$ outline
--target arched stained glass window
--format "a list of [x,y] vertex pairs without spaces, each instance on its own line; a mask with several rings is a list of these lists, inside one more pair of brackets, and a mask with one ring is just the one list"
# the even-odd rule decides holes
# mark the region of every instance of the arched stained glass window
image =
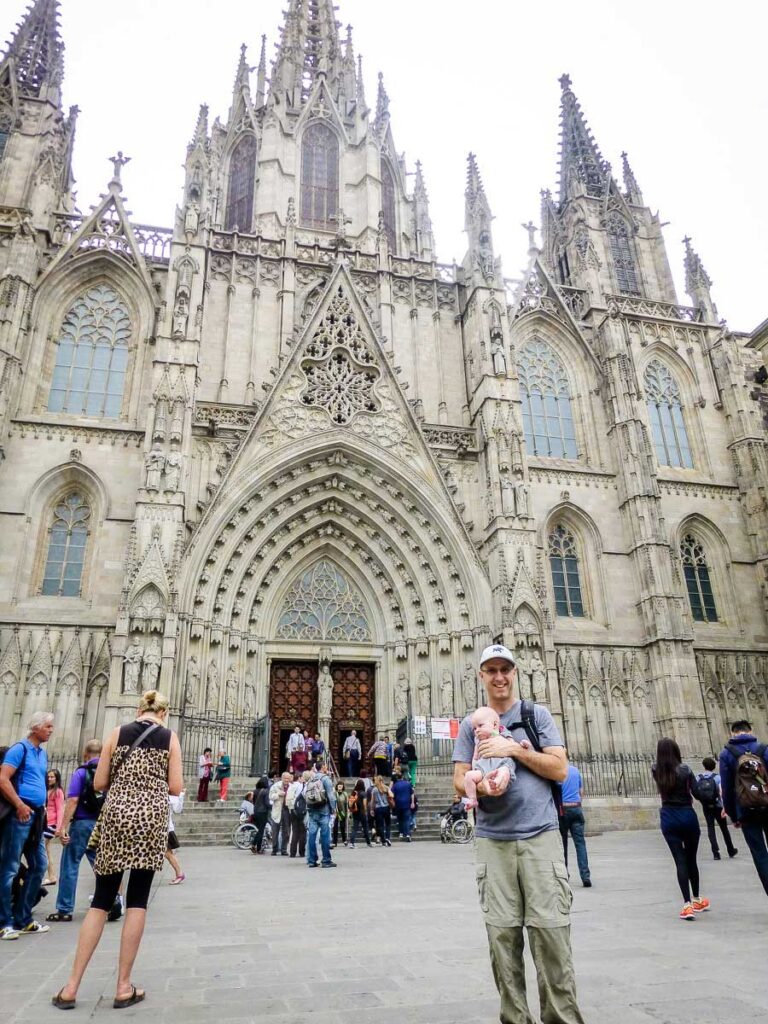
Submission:
[[678,384],[668,367],[660,361],[654,359],[648,364],[644,376],[644,384],[654,445],[659,464],[676,467],[693,468],[693,460],[682,411],[682,403]]
[[244,232],[251,232],[252,224],[257,148],[256,140],[251,134],[245,134],[232,151],[230,160],[224,230],[233,230],[237,228]]
[[321,561],[303,574],[290,589],[277,627],[277,636],[284,639],[307,640],[368,641],[371,635],[362,595],[352,586],[342,572],[329,561]]
[[640,295],[634,257],[627,224],[622,217],[615,215],[608,221],[608,239],[619,292],[623,294]]
[[54,506],[49,533],[49,541],[41,593],[47,596],[79,597],[80,593],[90,517],[90,509],[83,494],[74,491]]
[[518,356],[518,368],[522,405],[524,433],[529,450],[532,454],[541,456],[574,459],[578,456],[567,374],[561,361],[551,347],[542,341],[536,340],[523,345]]
[[703,545],[692,535],[688,534],[682,540],[680,551],[692,616],[695,621],[708,622],[719,621]]
[[339,146],[337,136],[328,126],[320,123],[313,123],[305,130],[302,141],[301,197],[301,222],[304,226],[336,231],[339,226],[337,222],[339,178]]
[[131,325],[127,307],[112,288],[106,285],[96,285],[76,300],[63,322],[56,352],[56,359],[48,402],[48,411],[117,418],[121,411],[128,360]]
[[381,160],[381,179],[383,224],[390,251],[395,255],[397,251],[397,228],[396,205],[396,194],[394,177],[391,169],[387,161]]
[[548,538],[548,550],[557,616],[584,617],[585,614],[581,590],[578,554],[574,535],[561,523],[553,529]]

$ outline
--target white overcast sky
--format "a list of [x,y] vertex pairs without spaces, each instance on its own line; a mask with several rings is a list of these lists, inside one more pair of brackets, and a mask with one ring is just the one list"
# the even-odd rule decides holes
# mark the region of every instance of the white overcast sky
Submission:
[[[337,20],[353,24],[355,51],[363,55],[368,105],[375,106],[377,71],[384,71],[396,144],[412,169],[417,157],[423,162],[440,260],[462,259],[463,197],[467,151],[476,151],[495,221],[494,242],[507,276],[516,276],[525,263],[527,240],[520,223],[539,219],[539,190],[555,186],[559,133],[559,76],[567,70],[604,157],[620,170],[620,152],[626,149],[647,203],[660,211],[679,298],[684,303],[681,237],[689,233],[714,283],[713,298],[733,329],[750,330],[768,316],[768,227],[765,45],[768,5],[757,0],[716,3],[711,0],[646,0],[643,4],[598,0],[529,3],[489,0],[339,0]],[[250,64],[257,64],[261,34],[266,32],[271,60],[286,0],[61,0],[62,31],[66,46],[65,103],[80,106],[74,164],[80,209],[87,210],[105,188],[111,168],[106,159],[119,148],[133,158],[123,175],[125,193],[136,221],[170,226],[183,181],[182,164],[201,101],[226,119],[240,43],[248,44]],[[0,38],[8,38],[26,0],[5,0],[0,7]]]

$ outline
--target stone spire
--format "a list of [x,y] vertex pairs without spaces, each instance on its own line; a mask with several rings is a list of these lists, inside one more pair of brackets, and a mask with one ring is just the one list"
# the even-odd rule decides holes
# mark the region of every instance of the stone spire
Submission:
[[625,192],[625,197],[630,204],[640,206],[644,206],[644,200],[633,171],[629,163],[627,154],[624,150],[621,155],[622,163],[622,174]]
[[205,147],[208,140],[208,117],[209,109],[207,104],[201,104],[198,115],[193,135],[187,150],[188,154],[198,147]]
[[298,108],[306,101],[320,76],[324,76],[335,99],[343,87],[343,58],[333,4],[333,0],[289,0],[274,65],[270,95],[276,103],[286,102],[289,107]]
[[390,119],[389,108],[389,98],[383,80],[383,73],[379,71],[376,109],[374,123],[374,129],[377,135],[381,137],[385,134]]
[[430,260],[433,256],[435,247],[432,224],[429,212],[429,204],[428,195],[424,179],[421,162],[417,160],[416,165],[416,173],[413,196],[414,210],[414,219],[416,234],[416,247],[420,258]]
[[570,76],[565,74],[559,79],[562,90],[561,103],[560,202],[581,191],[592,197],[601,197],[605,192],[607,168],[572,89]]
[[692,247],[691,238],[687,236],[682,240],[685,247],[685,255],[684,262],[686,291],[694,305],[703,312],[706,320],[714,323],[718,321],[717,309],[712,300],[711,293],[712,282],[704,267],[700,257]]
[[64,47],[60,35],[58,22],[59,0],[34,0],[19,23],[12,39],[8,42],[5,54],[0,64],[0,83],[4,78],[4,72],[9,71],[16,81],[19,94],[23,96],[48,100],[58,106],[60,102],[60,89],[63,77],[63,59]]
[[493,283],[495,276],[495,263],[491,227],[492,216],[477,163],[475,153],[469,153],[468,158],[467,181],[465,192],[465,230],[468,236],[469,247],[468,252],[470,272],[478,272],[487,283]]
[[359,111],[367,110],[367,104],[366,100],[362,64],[362,56],[358,55],[357,62],[356,94],[356,98]]
[[247,48],[245,44],[241,44],[240,52],[233,90],[232,105],[230,111],[230,119],[235,116],[240,99],[245,95],[250,96],[250,68],[246,60]]
[[266,87],[266,35],[262,35],[260,56],[257,73],[256,102],[257,107],[263,106],[265,101]]

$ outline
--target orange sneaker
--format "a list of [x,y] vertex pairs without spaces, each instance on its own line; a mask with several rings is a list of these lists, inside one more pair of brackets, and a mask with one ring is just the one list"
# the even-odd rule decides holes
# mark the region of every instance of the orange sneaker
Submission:
[[680,912],[680,919],[685,920],[694,920],[695,918],[694,904],[688,901],[683,907]]
[[692,904],[694,912],[698,913],[710,910],[710,902],[707,898],[699,897],[694,899]]

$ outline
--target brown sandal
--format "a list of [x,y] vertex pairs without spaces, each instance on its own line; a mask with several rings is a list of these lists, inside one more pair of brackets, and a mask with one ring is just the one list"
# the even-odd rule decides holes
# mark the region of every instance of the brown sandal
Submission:
[[76,1008],[76,999],[63,999],[61,994],[63,991],[63,987],[52,999],[52,1005],[62,1010],[70,1010]]
[[132,992],[129,997],[122,999],[115,998],[113,1004],[113,1008],[126,1008],[134,1005],[144,1000],[147,992],[137,990],[135,984],[132,988]]

